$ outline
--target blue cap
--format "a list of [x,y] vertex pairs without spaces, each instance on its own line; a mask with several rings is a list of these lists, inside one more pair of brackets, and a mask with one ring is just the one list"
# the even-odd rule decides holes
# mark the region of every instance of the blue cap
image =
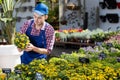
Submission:
[[41,3],[37,4],[34,10],[34,12],[40,15],[47,15],[48,13],[48,8],[45,4]]

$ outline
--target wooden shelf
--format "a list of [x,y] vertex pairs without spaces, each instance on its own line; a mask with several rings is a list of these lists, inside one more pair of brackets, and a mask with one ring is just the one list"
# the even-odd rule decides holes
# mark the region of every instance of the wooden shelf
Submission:
[[94,47],[96,45],[93,43],[84,43],[72,42],[55,42],[54,46],[57,47],[72,48],[78,48],[83,47],[90,46]]

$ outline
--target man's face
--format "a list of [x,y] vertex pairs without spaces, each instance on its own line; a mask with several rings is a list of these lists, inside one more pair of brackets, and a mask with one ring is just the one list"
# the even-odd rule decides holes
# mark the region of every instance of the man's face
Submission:
[[45,15],[41,15],[41,16],[36,13],[33,14],[34,21],[37,26],[39,26],[43,24],[45,20]]

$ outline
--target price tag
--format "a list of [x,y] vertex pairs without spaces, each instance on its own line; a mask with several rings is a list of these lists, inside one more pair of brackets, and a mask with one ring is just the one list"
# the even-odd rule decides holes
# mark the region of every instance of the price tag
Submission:
[[120,62],[120,57],[117,57],[117,62]]
[[113,47],[113,44],[111,43],[107,43],[108,48],[109,47]]
[[102,46],[102,43],[104,42],[96,42],[96,46]]
[[89,59],[84,57],[79,57],[79,62],[84,63],[89,63]]
[[23,72],[20,70],[15,70],[13,71],[17,74],[21,74]]
[[11,68],[2,68],[2,72],[7,74],[11,73]]
[[37,72],[35,76],[35,79],[38,80],[43,80],[43,78],[42,74],[41,74]]

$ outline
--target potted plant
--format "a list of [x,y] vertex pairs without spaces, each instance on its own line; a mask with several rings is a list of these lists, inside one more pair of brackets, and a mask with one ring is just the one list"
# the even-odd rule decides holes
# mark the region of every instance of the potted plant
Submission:
[[3,11],[0,16],[0,21],[3,23],[2,28],[2,35],[4,40],[5,38],[6,44],[10,44],[8,45],[0,45],[0,57],[1,55],[0,62],[0,68],[11,68],[13,69],[16,64],[20,63],[20,57],[21,53],[19,52],[18,51],[15,45],[13,45],[14,43],[15,34],[16,30],[16,24],[17,18],[16,20],[17,16],[16,18],[17,14],[17,11],[15,15],[13,15],[14,9],[15,11],[15,6],[18,5],[19,2],[21,7],[22,3],[21,0],[0,0],[0,4],[3,10]]
[[16,26],[16,17],[17,13],[16,11],[16,15],[13,16],[13,14],[15,7],[16,4],[21,3],[21,4],[23,3],[19,1],[21,0],[13,1],[15,0],[0,0],[0,4],[3,10],[3,14],[2,12],[0,18],[1,23],[2,21],[4,25],[2,27],[2,33],[8,45],[9,44],[13,44],[14,40],[14,37],[16,29],[15,24]]

